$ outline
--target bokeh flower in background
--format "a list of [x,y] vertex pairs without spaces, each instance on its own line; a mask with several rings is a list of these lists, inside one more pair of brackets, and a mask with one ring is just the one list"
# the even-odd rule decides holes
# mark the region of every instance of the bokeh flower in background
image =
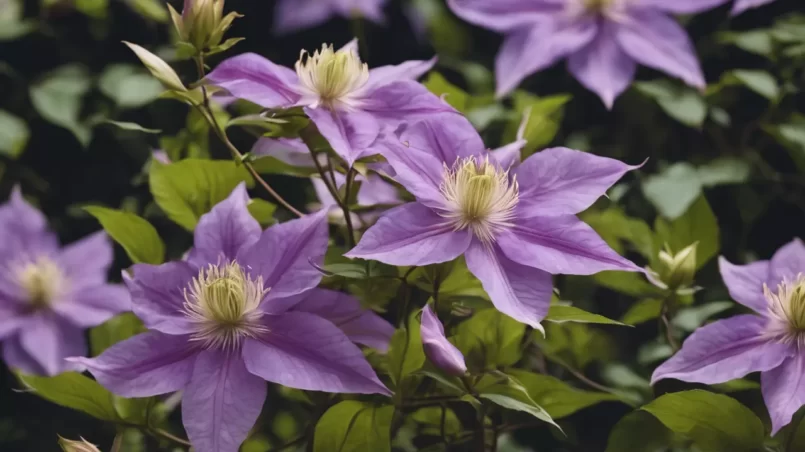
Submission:
[[627,0],[504,0],[491,2],[484,0],[449,0],[449,5],[458,16],[469,22],[506,34],[505,41],[496,58],[497,95],[502,96],[512,91],[528,76],[552,65],[564,58],[568,58],[568,68],[581,83],[599,96],[607,107],[611,108],[615,99],[632,83],[638,63],[664,72],[702,90],[706,83],[692,43],[686,32],[670,14],[692,14],[718,6],[727,0],[646,0],[638,2]]
[[186,261],[176,261],[157,266],[137,264],[127,282],[132,294],[133,310],[151,331],[121,342],[94,359],[76,358],[71,361],[84,365],[109,390],[124,397],[146,397],[185,389],[182,401],[183,420],[190,439],[199,452],[236,452],[262,410],[266,394],[265,380],[296,388],[334,392],[389,394],[353,341],[386,348],[394,328],[372,312],[362,311],[358,302],[346,294],[316,288],[323,275],[311,262],[322,261],[328,242],[327,225],[323,214],[310,215],[262,230],[247,209],[248,197],[243,183],[201,219],[195,231],[194,246]]
[[55,233],[50,230],[45,216],[24,200],[19,189],[15,188],[9,201],[0,207],[0,338],[3,342],[3,358],[9,366],[30,374],[43,375],[55,375],[73,367],[64,359],[71,356],[84,356],[88,351],[83,329],[101,324],[116,314],[130,310],[130,299],[127,290],[121,285],[107,283],[107,273],[113,259],[113,248],[105,233],[99,232],[61,248]]
[[370,70],[358,57],[356,40],[337,51],[326,45],[312,54],[303,51],[294,71],[276,64],[258,55],[249,53],[236,56],[222,62],[206,77],[210,82],[226,90],[235,97],[247,100],[266,108],[281,108],[301,106],[322,135],[327,139],[335,152],[350,166],[359,158],[374,154],[373,145],[384,127],[396,127],[405,121],[410,121],[436,113],[454,111],[450,106],[415,81],[435,64],[435,59],[427,61],[410,61],[394,66],[384,66]]
[[618,161],[564,148],[548,149],[533,155],[514,168],[502,165],[486,149],[478,133],[464,118],[447,116],[417,123],[405,129],[399,138],[384,140],[382,153],[396,172],[395,179],[417,198],[416,202],[404,204],[388,211],[364,235],[356,247],[347,253],[347,257],[377,260],[392,265],[425,265],[448,262],[464,254],[469,270],[479,279],[497,309],[519,321],[541,330],[540,321],[547,315],[552,292],[552,274],[592,274],[606,270],[641,271],[636,265],[617,254],[587,225],[574,215],[594,203],[612,185],[634,167]]
[[378,24],[385,23],[383,8],[389,0],[277,0],[276,4],[274,24],[274,32],[278,34],[285,34],[319,25],[336,16],[348,19],[362,18]]
[[797,238],[778,250],[770,260],[754,262],[746,265],[734,265],[722,257],[720,261],[721,275],[733,299],[755,312],[716,321],[697,330],[686,340],[679,352],[656,369],[652,377],[652,382],[668,378],[697,383],[716,384],[743,377],[752,372],[761,372],[761,390],[772,421],[772,435],[791,421],[794,414],[805,402],[805,388],[801,384],[805,376],[805,275],[805,244]]

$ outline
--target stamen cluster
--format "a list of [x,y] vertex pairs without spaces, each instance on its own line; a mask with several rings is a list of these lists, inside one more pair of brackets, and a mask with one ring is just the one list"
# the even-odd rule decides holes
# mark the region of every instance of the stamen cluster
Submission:
[[236,348],[243,337],[254,337],[267,331],[258,323],[262,314],[258,309],[261,301],[269,289],[264,288],[262,277],[252,279],[235,261],[224,265],[211,264],[200,271],[198,275],[184,292],[184,314],[198,327],[192,338],[203,343],[204,347],[228,349]]
[[774,292],[764,283],[764,294],[768,303],[770,322],[768,328],[770,333],[788,342],[805,345],[805,277],[800,272],[793,281],[784,280],[776,287],[778,291]]
[[511,226],[519,196],[519,187],[515,177],[510,179],[508,171],[504,171],[486,158],[482,160],[471,157],[457,161],[451,169],[445,165],[443,180],[440,189],[445,201],[445,210],[440,214],[449,220],[457,230],[469,228],[475,236],[485,243],[492,243],[497,232]]
[[302,90],[308,95],[316,99],[311,106],[315,108],[321,104],[329,108],[355,108],[358,102],[357,98],[369,78],[369,71],[367,63],[362,63],[355,50],[348,48],[335,51],[332,45],[322,45],[321,50],[315,51],[312,55],[303,50],[295,66],[296,71],[300,81]]
[[37,309],[50,305],[58,294],[64,289],[67,284],[67,280],[63,271],[56,262],[46,256],[41,256],[32,260],[28,260],[13,267],[14,276],[20,286],[26,292],[28,301],[33,308]]

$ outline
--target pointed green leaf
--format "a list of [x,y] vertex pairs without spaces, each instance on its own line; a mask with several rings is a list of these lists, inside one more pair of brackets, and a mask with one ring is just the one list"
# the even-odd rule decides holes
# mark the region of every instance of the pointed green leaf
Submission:
[[135,335],[147,331],[142,322],[135,314],[129,312],[118,315],[89,330],[92,355],[97,356],[112,345],[129,338]]
[[556,323],[572,322],[581,323],[610,324],[615,325],[628,326],[623,323],[610,319],[601,315],[588,312],[573,306],[559,305],[555,304],[550,306],[549,312],[545,320]]
[[656,417],[669,429],[688,437],[704,450],[715,452],[757,451],[762,445],[765,437],[765,431],[762,421],[748,408],[730,397],[701,390],[691,390],[664,395],[641,408]]
[[525,332],[525,325],[493,309],[485,309],[474,313],[470,319],[463,322],[458,326],[455,338],[457,347],[464,354],[468,361],[478,367],[487,369],[512,365],[521,359],[522,353],[522,342]]
[[120,420],[112,400],[112,394],[95,381],[83,375],[73,372],[66,372],[53,377],[42,377],[18,374],[20,381],[41,397],[53,403],[84,412],[101,420],[115,422]]
[[121,245],[134,263],[160,264],[164,262],[165,246],[154,227],[146,220],[134,214],[118,210],[94,206],[83,208],[99,221],[111,238]]
[[538,374],[522,370],[512,369],[507,372],[520,382],[534,401],[547,411],[553,419],[557,419],[568,416],[578,411],[602,402],[613,401],[624,401],[619,397],[610,393],[588,391],[575,388],[560,380],[548,375]]
[[245,181],[251,187],[254,181],[245,168],[231,161],[194,159],[186,159],[175,163],[165,164],[154,161],[151,165],[149,177],[151,192],[160,208],[175,222],[191,232],[201,216],[210,211],[212,207],[227,197],[238,184]]
[[524,386],[514,378],[507,376],[495,376],[487,374],[478,383],[475,388],[479,394],[480,398],[488,400],[496,404],[509,409],[525,412],[562,430],[554,421],[549,413],[532,399]]
[[313,449],[314,452],[391,452],[390,430],[394,413],[394,407],[389,405],[379,406],[364,402],[352,400],[345,400],[329,408],[316,424]]

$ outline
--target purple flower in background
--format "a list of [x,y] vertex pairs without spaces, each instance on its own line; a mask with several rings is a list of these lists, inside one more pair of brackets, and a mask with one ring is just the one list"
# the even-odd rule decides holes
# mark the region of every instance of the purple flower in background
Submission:
[[444,332],[444,327],[432,310],[427,304],[422,311],[421,324],[420,330],[424,351],[429,360],[438,368],[450,375],[459,376],[464,375],[467,370],[463,354],[451,343],[447,339]]
[[759,7],[773,2],[776,0],[736,0],[731,12],[734,16],[742,13],[750,9]]
[[208,79],[214,84],[229,91],[233,96],[247,100],[267,108],[281,108],[301,106],[336,152],[351,166],[356,159],[376,153],[372,146],[384,127],[395,128],[405,121],[415,120],[434,113],[456,111],[445,102],[415,81],[435,64],[435,59],[428,61],[409,61],[396,66],[384,66],[369,70],[367,64],[360,62],[355,40],[337,51],[326,45],[312,54],[303,51],[295,67],[296,71],[277,65],[259,55],[248,53],[227,59],[208,75]]
[[64,358],[86,354],[87,348],[83,330],[102,323],[116,314],[130,310],[130,297],[122,285],[107,284],[107,273],[113,259],[113,248],[104,232],[96,233],[61,249],[56,235],[48,229],[46,218],[24,200],[18,188],[14,188],[10,201],[0,207],[0,325],[0,338],[3,342],[3,358],[9,366],[30,374],[53,375],[73,368]]
[[316,26],[325,22],[332,17],[337,16],[349,19],[356,17],[361,17],[378,24],[382,24],[386,21],[382,9],[389,0],[279,0],[276,5],[274,27],[275,33],[282,34]]
[[641,271],[637,266],[617,254],[587,225],[574,215],[587,208],[632,167],[618,161],[564,148],[553,148],[535,154],[511,169],[495,160],[497,154],[487,152],[479,135],[464,117],[454,115],[443,115],[437,119],[425,120],[406,128],[398,140],[382,140],[381,151],[396,172],[395,178],[418,200],[389,210],[366,233],[347,257],[372,259],[393,265],[425,265],[450,261],[464,254],[469,269],[481,282],[498,310],[520,321],[541,329],[539,322],[547,315],[552,291],[551,274],[591,274],[606,270]]
[[459,16],[472,23],[506,34],[506,39],[496,59],[497,95],[505,95],[514,89],[527,76],[552,65],[567,56],[569,69],[582,84],[599,95],[609,109],[616,97],[626,89],[634,78],[637,63],[665,72],[696,88],[704,88],[706,84],[692,44],[686,32],[669,14],[687,14],[699,12],[722,4],[728,0],[557,0],[448,0],[450,7]]
[[202,217],[195,231],[194,246],[186,260],[157,265],[133,265],[133,277],[126,280],[132,294],[133,310],[150,330],[111,347],[96,359],[77,358],[101,384],[123,397],[146,397],[185,389],[182,402],[183,422],[191,441],[198,452],[236,452],[257,419],[266,396],[265,380],[300,389],[347,393],[389,393],[353,341],[385,349],[394,328],[375,314],[361,310],[358,301],[346,294],[316,288],[322,276],[313,263],[321,265],[329,238],[324,214],[311,215],[271,227],[264,232],[247,210],[248,196],[242,183],[230,196]]
[[742,377],[752,372],[761,372],[761,390],[772,420],[772,434],[776,434],[781,428],[790,422],[794,413],[805,404],[805,297],[805,245],[797,239],[777,250],[770,261],[759,261],[746,265],[733,265],[722,257],[719,262],[722,277],[733,299],[754,311],[758,315],[747,314],[713,322],[695,331],[685,342],[679,352],[656,369],[652,377],[652,383],[665,378],[708,384],[720,383]]

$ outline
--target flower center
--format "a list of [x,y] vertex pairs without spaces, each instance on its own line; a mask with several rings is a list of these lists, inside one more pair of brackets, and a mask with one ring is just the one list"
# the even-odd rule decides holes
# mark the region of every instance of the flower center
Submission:
[[262,278],[252,279],[235,261],[224,265],[211,263],[207,268],[201,270],[198,275],[184,291],[184,314],[198,327],[192,339],[203,342],[206,347],[211,347],[227,349],[235,348],[243,337],[254,337],[267,331],[258,323],[262,314],[258,308],[262,299],[269,289],[265,289]]
[[509,173],[489,162],[488,157],[483,160],[477,160],[474,156],[457,161],[451,169],[445,165],[443,181],[440,190],[445,200],[445,212],[440,214],[449,220],[458,231],[469,227],[474,235],[486,243],[491,243],[496,233],[511,226],[519,196],[519,187],[515,178],[509,179]]
[[794,281],[783,280],[777,287],[777,291],[773,292],[768,286],[764,284],[764,294],[769,306],[770,320],[769,328],[771,332],[787,341],[805,342],[805,305],[805,277],[800,272]]
[[355,107],[360,90],[367,82],[369,78],[368,64],[362,62],[354,49],[347,48],[334,51],[332,45],[322,45],[321,50],[315,51],[312,55],[304,50],[300,53],[300,58],[295,65],[295,68],[305,94],[313,98],[311,106],[315,108],[322,103],[329,108],[340,107]]
[[583,0],[584,7],[591,12],[602,12],[607,10],[611,6],[616,2],[613,0]]
[[27,261],[18,265],[12,270],[18,283],[26,292],[28,301],[32,308],[37,309],[45,307],[50,305],[58,294],[62,292],[67,283],[64,273],[57,263],[50,258],[45,256],[41,256],[33,260]]

